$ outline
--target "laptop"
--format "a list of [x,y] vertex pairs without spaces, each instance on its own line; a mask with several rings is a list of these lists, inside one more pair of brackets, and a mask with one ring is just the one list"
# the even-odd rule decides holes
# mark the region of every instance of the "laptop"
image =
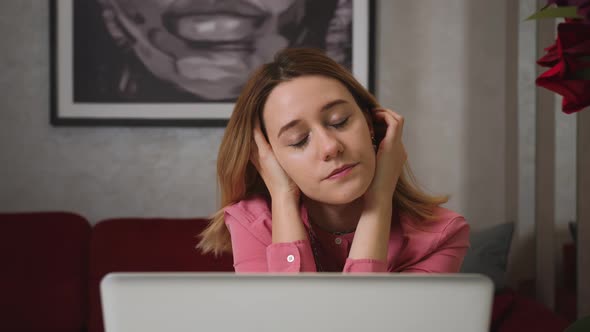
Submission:
[[323,273],[278,275],[262,274],[206,273],[182,272],[178,273],[150,272],[146,273],[110,273],[103,278],[100,287],[102,299],[103,316],[106,332],[179,332],[210,331],[269,332],[336,331],[340,332],[379,331],[424,331],[483,332],[489,329],[493,296],[493,284],[489,278],[476,274],[353,274]]

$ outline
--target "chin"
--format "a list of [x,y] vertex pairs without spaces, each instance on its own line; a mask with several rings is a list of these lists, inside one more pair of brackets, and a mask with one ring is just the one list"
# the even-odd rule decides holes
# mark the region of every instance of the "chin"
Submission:
[[367,190],[370,183],[366,185],[345,186],[347,188],[337,188],[330,190],[314,191],[309,194],[302,191],[307,197],[315,201],[326,204],[335,205],[343,205],[351,203],[360,198],[365,194]]

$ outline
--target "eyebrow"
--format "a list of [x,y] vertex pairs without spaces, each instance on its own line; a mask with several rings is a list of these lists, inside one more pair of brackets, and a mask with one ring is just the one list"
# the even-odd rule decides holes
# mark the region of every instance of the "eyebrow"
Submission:
[[[338,105],[348,103],[348,102],[342,99],[336,99],[323,105],[320,110],[320,113],[324,112]],[[295,119],[282,126],[277,135],[277,139],[278,138],[286,131],[294,127],[302,121],[298,119]]]

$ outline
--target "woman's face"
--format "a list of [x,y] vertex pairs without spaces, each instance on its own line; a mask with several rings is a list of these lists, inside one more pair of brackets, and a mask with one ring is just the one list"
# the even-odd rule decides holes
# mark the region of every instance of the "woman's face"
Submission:
[[238,96],[243,85],[253,69],[270,60],[276,51],[289,45],[296,36],[289,35],[286,31],[297,30],[303,18],[305,6],[305,1],[298,0],[100,0],[108,14],[107,26],[113,37],[128,36],[131,40],[135,53],[145,66],[156,76],[200,97],[212,100],[232,99]]
[[270,94],[264,107],[263,118],[270,144],[277,159],[281,166],[306,196],[316,201],[329,204],[346,204],[362,196],[368,188],[373,178],[375,170],[375,152],[372,145],[370,128],[366,112],[362,112],[351,94],[344,85],[337,80],[321,76],[304,76],[279,84]]

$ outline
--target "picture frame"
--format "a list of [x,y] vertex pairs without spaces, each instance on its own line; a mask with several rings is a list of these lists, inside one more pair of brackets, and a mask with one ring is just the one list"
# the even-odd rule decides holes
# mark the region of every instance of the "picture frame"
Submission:
[[[166,9],[161,18],[154,19],[154,6],[131,13],[115,0],[50,0],[50,123],[54,126],[153,126],[222,127],[227,124],[240,88],[253,70],[242,65],[256,63],[240,57],[233,59],[229,56],[245,50],[227,52],[225,41],[204,43],[196,38],[180,43],[170,36],[181,35],[186,38],[188,21],[202,31],[212,27],[211,22],[196,22],[201,16],[190,17],[187,8]],[[375,0],[354,0],[344,1],[332,0],[336,3],[349,3],[348,14],[349,24],[345,43],[329,42],[340,38],[323,38],[324,51],[338,55],[341,63],[346,64],[360,83],[373,93]],[[306,36],[318,36],[313,30],[330,15],[329,8],[308,8],[312,6],[325,6],[325,1],[301,0],[312,14],[302,14],[305,25]],[[246,35],[248,28],[254,29],[252,24],[231,19],[224,23],[229,30],[237,24],[240,28],[233,31],[252,44]],[[326,31],[334,31],[334,24],[345,24],[346,19],[335,20],[337,13],[348,13],[340,8],[331,8],[332,21]],[[194,56],[187,56],[194,45],[204,52]],[[235,0],[244,7],[240,8],[245,13],[253,9],[246,6],[247,0]],[[164,21],[163,28],[146,27],[144,36],[142,27]],[[226,67],[217,67],[211,64],[221,63]],[[288,47],[299,47],[291,42]],[[184,54],[185,59],[173,54]],[[267,63],[273,57],[267,54]],[[218,34],[216,38],[228,38]],[[262,55],[257,55],[260,63]]]

